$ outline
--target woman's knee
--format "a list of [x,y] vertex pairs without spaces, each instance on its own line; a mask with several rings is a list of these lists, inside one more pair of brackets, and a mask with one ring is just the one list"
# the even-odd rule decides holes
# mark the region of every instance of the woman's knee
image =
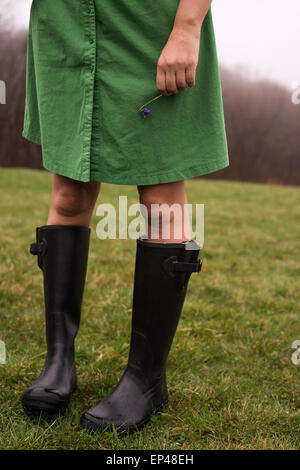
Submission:
[[162,184],[147,186],[139,186],[138,188],[140,199],[140,203],[147,208],[148,212],[152,210],[157,211],[159,206],[168,206],[168,207],[185,204],[186,200],[186,197],[184,181],[178,181],[180,182]]
[[99,188],[97,185],[89,183],[84,183],[73,180],[67,181],[60,181],[53,185],[53,189],[52,204],[55,212],[64,217],[74,217],[86,212],[92,211],[98,194]]
[[148,225],[158,224],[159,226],[164,225],[173,225],[171,224],[181,225],[183,217],[184,205],[186,201],[184,186],[183,182],[179,182],[182,184],[176,184],[172,183],[170,184],[156,185],[138,188],[140,196],[141,211]]

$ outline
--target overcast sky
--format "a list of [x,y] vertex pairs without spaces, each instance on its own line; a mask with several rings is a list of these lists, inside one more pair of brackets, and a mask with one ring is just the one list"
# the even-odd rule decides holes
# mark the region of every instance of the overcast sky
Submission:
[[[220,63],[226,66],[233,67],[242,65],[248,72],[251,77],[266,77],[279,81],[290,88],[292,83],[300,79],[300,0],[214,0],[212,8]],[[28,26],[29,12],[32,0],[0,0],[4,4],[13,5],[12,10],[17,25]]]

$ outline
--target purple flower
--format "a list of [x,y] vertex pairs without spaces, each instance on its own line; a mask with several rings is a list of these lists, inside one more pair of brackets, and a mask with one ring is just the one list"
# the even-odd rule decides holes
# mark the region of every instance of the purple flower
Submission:
[[144,118],[145,118],[151,113],[150,109],[146,108],[144,108],[140,111]]
[[150,109],[145,107],[147,105],[153,102],[159,98],[159,97],[164,96],[161,94],[148,101],[142,106],[138,109],[138,113],[139,111],[143,116],[145,119],[151,113]]

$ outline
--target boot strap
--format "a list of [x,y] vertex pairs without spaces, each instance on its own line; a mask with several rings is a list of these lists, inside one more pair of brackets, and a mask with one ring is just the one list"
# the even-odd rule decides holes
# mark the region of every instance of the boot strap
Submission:
[[44,243],[31,243],[30,248],[30,253],[34,255],[36,255],[43,252],[44,245],[42,244]]
[[174,272],[175,271],[188,272],[200,272],[202,265],[202,260],[198,260],[194,263],[183,262],[179,262],[174,260],[172,263]]
[[47,244],[46,240],[44,240],[40,242],[31,243],[30,248],[30,253],[34,255],[37,255],[37,261],[38,265],[41,270],[43,269],[42,260],[42,255],[44,255],[47,249]]
[[195,262],[184,262],[178,261],[178,260],[177,256],[171,256],[164,261],[164,267],[166,271],[167,271],[169,275],[174,276],[176,271],[177,272],[186,272],[184,273],[200,272],[202,265],[202,260],[200,260],[200,259]]

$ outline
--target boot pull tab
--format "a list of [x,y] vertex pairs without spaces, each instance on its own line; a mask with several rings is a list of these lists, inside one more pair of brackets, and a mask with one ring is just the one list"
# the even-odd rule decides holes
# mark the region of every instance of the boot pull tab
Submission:
[[163,266],[165,270],[171,277],[175,277],[176,273],[180,273],[178,281],[178,287],[181,291],[186,285],[193,271],[200,273],[202,265],[202,260],[200,259],[194,262],[180,261],[179,262],[177,256],[171,256],[164,261]]
[[44,239],[40,242],[32,243],[30,246],[30,253],[38,256],[38,265],[41,270],[42,268],[42,255],[45,254],[47,247],[46,239],[45,241]]

